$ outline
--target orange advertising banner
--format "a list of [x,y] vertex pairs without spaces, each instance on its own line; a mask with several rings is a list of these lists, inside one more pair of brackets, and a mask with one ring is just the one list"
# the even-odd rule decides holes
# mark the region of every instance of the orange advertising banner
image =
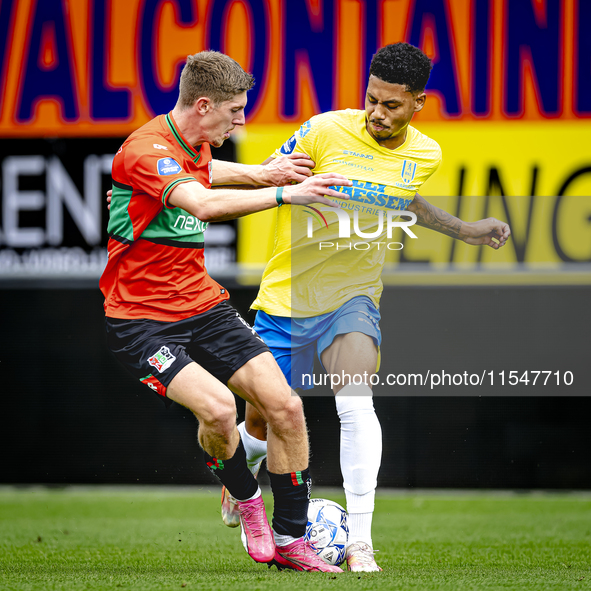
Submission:
[[417,121],[573,120],[591,117],[591,2],[577,0],[0,0],[0,137],[124,136],[157,114],[168,111],[175,104],[180,71],[186,55],[210,48],[228,53],[255,76],[257,84],[249,94],[248,122],[257,124],[298,123],[321,111],[361,106],[369,62],[378,46],[404,40],[421,47],[436,63],[428,87],[429,101]]

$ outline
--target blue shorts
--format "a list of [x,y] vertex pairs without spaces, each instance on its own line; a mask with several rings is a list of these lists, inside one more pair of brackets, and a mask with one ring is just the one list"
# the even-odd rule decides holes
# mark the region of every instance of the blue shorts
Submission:
[[314,352],[320,360],[322,352],[329,347],[337,335],[358,332],[369,335],[378,348],[381,343],[381,334],[379,326],[380,315],[372,300],[364,296],[358,296],[349,301],[335,311],[315,317],[307,318],[295,318],[272,316],[262,311],[257,312],[254,328],[269,348],[292,388],[311,389],[310,383],[302,384],[302,374],[313,374]]

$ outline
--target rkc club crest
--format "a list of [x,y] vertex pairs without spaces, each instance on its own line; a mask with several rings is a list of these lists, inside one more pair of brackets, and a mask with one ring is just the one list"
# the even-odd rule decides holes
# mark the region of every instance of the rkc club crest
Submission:
[[404,160],[401,173],[402,181],[406,184],[410,184],[414,179],[416,171],[417,164],[409,160]]

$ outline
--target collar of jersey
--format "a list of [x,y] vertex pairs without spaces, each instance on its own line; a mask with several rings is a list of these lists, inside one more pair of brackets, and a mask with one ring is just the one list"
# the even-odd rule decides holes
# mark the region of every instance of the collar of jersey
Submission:
[[165,120],[170,131],[177,142],[181,147],[191,158],[196,164],[201,157],[200,151],[201,145],[197,150],[188,144],[188,143],[184,138],[180,131],[177,127],[171,112],[165,115]]

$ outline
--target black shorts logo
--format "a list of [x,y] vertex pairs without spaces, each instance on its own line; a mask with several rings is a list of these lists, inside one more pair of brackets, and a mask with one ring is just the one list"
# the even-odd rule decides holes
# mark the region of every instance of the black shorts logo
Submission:
[[160,373],[164,371],[173,364],[172,363],[177,359],[170,351],[168,347],[162,346],[155,354],[148,358],[148,363],[153,367],[157,369]]

